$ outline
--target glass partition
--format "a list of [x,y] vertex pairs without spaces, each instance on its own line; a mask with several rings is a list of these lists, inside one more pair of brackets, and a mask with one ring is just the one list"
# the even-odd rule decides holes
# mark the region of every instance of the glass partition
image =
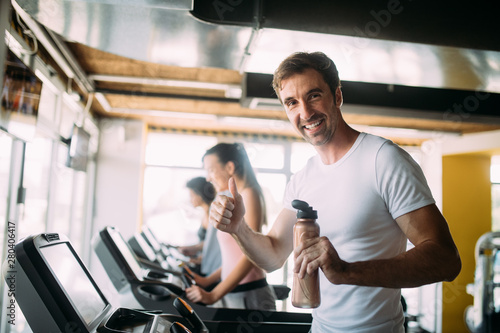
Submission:
[[490,177],[492,185],[492,231],[500,231],[500,155],[494,155],[491,160]]
[[24,207],[21,213],[19,227],[19,235],[21,238],[32,234],[45,232],[48,203],[51,159],[52,140],[38,137],[26,144],[26,148],[24,162],[24,169],[23,186],[26,190]]
[[[0,131],[0,184],[5,184],[5,186],[0,186],[0,223],[1,231],[5,230],[5,226],[7,222],[7,211],[8,187],[10,176],[10,169],[11,153],[12,141],[11,137],[1,130]],[[4,235],[2,231],[2,247],[0,249],[0,254],[2,254],[2,259],[4,258],[3,253],[5,246],[3,246],[5,240],[3,239],[5,234]]]

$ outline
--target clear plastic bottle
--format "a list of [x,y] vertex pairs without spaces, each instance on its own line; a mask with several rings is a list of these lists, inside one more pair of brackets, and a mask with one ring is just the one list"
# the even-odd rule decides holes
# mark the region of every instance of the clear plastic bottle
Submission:
[[[297,272],[294,275],[292,290],[292,303],[295,307],[304,308],[315,308],[319,306],[321,301],[320,296],[319,280],[318,269],[314,273],[305,275],[303,279],[299,278]],[[303,235],[305,232],[312,237],[319,237],[320,229],[318,223],[316,222],[317,216],[317,212],[305,202],[300,200],[294,200],[291,205],[298,210],[297,215],[297,221],[294,227],[294,235],[293,243],[294,249],[305,239]]]

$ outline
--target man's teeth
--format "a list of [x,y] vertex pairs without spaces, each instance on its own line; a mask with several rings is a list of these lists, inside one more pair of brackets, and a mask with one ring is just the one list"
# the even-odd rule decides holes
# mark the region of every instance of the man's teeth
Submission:
[[307,125],[303,126],[307,129],[312,129],[318,126],[320,126],[318,125],[322,122],[320,121],[322,120],[318,121],[314,123]]

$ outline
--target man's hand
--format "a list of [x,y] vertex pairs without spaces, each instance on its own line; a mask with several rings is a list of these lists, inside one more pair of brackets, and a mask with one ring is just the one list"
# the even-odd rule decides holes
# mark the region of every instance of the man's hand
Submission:
[[230,233],[236,233],[242,222],[245,214],[245,209],[242,197],[239,193],[233,178],[230,178],[228,183],[229,185],[229,189],[233,197],[233,198],[221,195],[217,197],[217,198],[212,204],[209,218],[211,223],[213,223],[214,227],[222,231]]
[[293,271],[302,279],[306,273],[311,274],[320,267],[321,269],[329,281],[334,284],[338,284],[342,283],[342,274],[346,271],[347,264],[345,261],[341,260],[336,250],[328,238],[323,236],[324,237],[307,238],[302,240],[301,244],[295,248],[294,252],[295,264]]

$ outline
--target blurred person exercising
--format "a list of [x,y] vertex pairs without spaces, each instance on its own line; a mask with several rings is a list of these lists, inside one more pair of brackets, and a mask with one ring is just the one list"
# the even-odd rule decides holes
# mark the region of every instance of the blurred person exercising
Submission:
[[[248,309],[275,310],[275,297],[273,289],[268,285],[264,271],[253,264],[245,257],[233,237],[229,234],[217,231],[217,236],[221,250],[222,262],[221,268],[209,276],[204,277],[194,274],[196,285],[186,289],[186,297],[193,302],[199,302],[216,307]],[[219,193],[229,195],[228,188],[228,182],[231,177],[241,190],[240,198],[247,209],[244,215],[248,227],[257,232],[261,231],[263,226],[266,222],[266,212],[263,194],[243,145],[236,143],[221,143],[207,150],[203,158],[203,163],[207,173],[207,180],[211,181]],[[210,292],[200,287],[209,286],[221,280]]]
[[[293,227],[296,220],[296,212],[291,205],[291,200],[298,199],[308,202],[317,212],[322,236],[305,241],[294,250],[294,271],[301,277],[320,268],[321,305],[313,311],[312,332],[386,333],[404,331],[404,317],[401,302],[401,288],[415,287],[436,282],[453,280],[461,271],[461,260],[445,219],[437,207],[422,171],[409,154],[392,142],[383,138],[354,130],[343,119],[341,109],[343,98],[337,69],[333,61],[321,52],[309,53],[293,53],[280,64],[274,74],[273,87],[292,125],[315,148],[317,155],[309,159],[305,167],[291,178],[286,190],[283,209],[267,235],[262,234],[249,227],[245,214],[246,204],[238,190],[240,184],[230,179],[229,187],[232,197],[218,197],[212,205],[210,221],[220,230],[232,235],[253,262],[267,271],[272,271],[282,266],[293,249]],[[406,251],[407,239],[415,246]]]
[[[193,207],[197,208],[201,207],[204,213],[197,234],[199,242],[195,244],[187,246],[181,246],[177,249],[183,254],[190,257],[190,262],[197,265],[198,269],[195,271],[199,272],[199,266],[201,265],[202,257],[201,253],[203,249],[206,234],[209,223],[208,219],[210,206],[216,196],[216,191],[214,186],[203,177],[196,177],[187,181],[186,186],[189,191],[190,200]],[[220,257],[220,249],[211,254]],[[220,260],[219,258],[216,268],[220,267]],[[216,260],[210,258],[206,260]]]

